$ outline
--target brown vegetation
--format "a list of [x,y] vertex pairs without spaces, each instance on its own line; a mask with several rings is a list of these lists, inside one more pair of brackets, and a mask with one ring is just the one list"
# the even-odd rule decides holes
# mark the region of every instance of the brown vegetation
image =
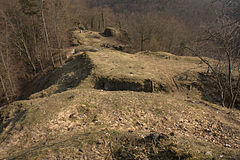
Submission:
[[[185,47],[191,45],[192,40],[200,33],[202,27],[207,26],[215,19],[215,15],[214,11],[221,9],[220,5],[214,5],[206,0],[200,2],[196,0],[192,1],[187,0],[182,2],[165,0],[159,1],[146,0],[138,1],[112,1],[104,0],[94,1],[76,0],[70,1],[64,0],[42,1],[30,0],[8,1],[0,0],[0,14],[1,22],[0,26],[1,32],[0,46],[1,62],[0,60],[1,79],[0,92],[1,96],[0,100],[2,104],[9,102],[21,96],[24,91],[25,84],[30,82],[36,75],[43,74],[55,67],[63,64],[63,60],[65,56],[62,51],[64,48],[69,47],[69,30],[74,27],[103,32],[106,27],[114,27],[124,34],[119,39],[126,43],[129,43],[128,51],[133,52],[145,50],[158,51],[165,51],[180,55],[189,55],[193,54],[185,49]],[[231,9],[235,11],[239,5],[236,2]],[[72,42],[71,45],[78,45],[78,42]],[[239,16],[232,16],[234,20]],[[238,15],[233,13],[229,14]]]
[[68,45],[67,31],[72,26],[67,24],[68,20],[66,12],[66,2],[58,0],[52,1],[32,1],[25,0],[15,1],[11,1],[0,1],[0,15],[1,21],[0,28],[2,32],[0,32],[0,46],[1,62],[0,60],[1,89],[0,93],[1,95],[0,102],[1,100],[1,105],[8,101],[9,102],[20,96],[24,90],[25,84],[30,82],[34,75],[47,71],[51,66],[54,67],[62,63],[62,56],[59,51]]
[[[0,40],[0,83],[1,103],[11,103],[0,107],[0,159],[149,159],[239,159],[240,147],[240,110],[220,106],[221,96],[218,82],[225,87],[223,91],[234,98],[238,93],[236,80],[239,73],[237,69],[239,49],[239,29],[236,14],[224,13],[225,17],[217,17],[218,21],[214,21],[212,26],[208,21],[214,19],[206,12],[208,1],[186,0],[180,1],[154,0],[116,0],[80,1],[75,0],[67,1],[58,0],[46,1],[25,0],[4,2],[0,0],[1,16],[0,26],[2,30]],[[189,43],[200,30],[200,25],[207,25],[206,33],[196,47],[196,43]],[[221,23],[226,18],[235,23]],[[215,3],[214,9],[221,9],[219,4]],[[199,57],[183,56],[187,54],[193,54]],[[226,29],[220,24],[230,24]],[[240,106],[240,101],[236,100],[235,106]],[[24,99],[12,102],[16,97]],[[194,53],[186,51],[186,46]],[[171,51],[173,54],[162,51]]]

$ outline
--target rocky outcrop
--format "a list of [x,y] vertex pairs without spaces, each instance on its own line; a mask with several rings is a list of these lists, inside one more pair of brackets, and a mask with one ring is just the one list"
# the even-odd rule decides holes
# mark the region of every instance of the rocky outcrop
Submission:
[[103,36],[108,37],[114,37],[118,39],[119,40],[124,42],[129,41],[129,38],[127,32],[123,30],[119,30],[113,27],[107,27],[103,33]]

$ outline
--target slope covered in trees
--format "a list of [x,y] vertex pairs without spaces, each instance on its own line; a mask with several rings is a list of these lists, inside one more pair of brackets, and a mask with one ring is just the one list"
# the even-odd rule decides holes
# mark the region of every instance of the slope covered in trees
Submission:
[[[1,104],[8,102],[20,97],[24,92],[25,84],[30,82],[33,77],[43,74],[55,67],[62,64],[65,55],[61,55],[63,49],[70,46],[69,41],[69,30],[77,25],[82,24],[86,28],[97,31],[102,31],[108,26],[113,26],[121,30],[125,30],[129,37],[124,41],[132,47],[128,51],[135,52],[140,50],[165,51],[178,55],[190,55],[194,54],[185,48],[188,47],[193,48],[197,44],[191,42],[199,42],[195,38],[202,35],[204,31],[216,30],[221,29],[221,25],[227,25],[232,23],[220,19],[223,12],[227,17],[231,18],[233,23],[234,19],[239,23],[239,12],[238,14],[239,3],[230,1],[227,3],[219,1],[214,2],[207,0],[203,1],[189,0],[183,0],[179,1],[173,0],[169,1],[163,0],[156,1],[152,0],[132,1],[115,1],[101,0],[97,1],[77,0],[68,1],[64,0],[44,1],[29,0],[9,1],[0,0],[1,36],[0,42],[1,62],[1,76],[0,74],[1,82]],[[203,51],[206,56],[217,57],[218,51],[216,50],[210,53],[215,42],[210,45],[202,47],[209,51]],[[239,40],[234,45],[239,46]],[[235,47],[237,53],[239,49]]]
[[159,50],[166,51],[181,55],[188,54],[184,52],[184,47],[196,35],[199,30],[199,26],[203,25],[212,19],[210,6],[208,1],[149,1],[94,1],[74,0],[70,1],[62,0],[45,1],[29,0],[10,1],[0,0],[1,36],[0,44],[1,58],[1,104],[15,99],[21,97],[25,84],[32,80],[34,76],[41,74],[54,67],[62,64],[63,55],[59,54],[62,49],[69,46],[68,30],[80,22],[85,25],[88,29],[99,31],[103,31],[106,26],[113,26],[127,31],[129,36],[128,43],[132,46],[132,50],[151,50],[155,51]]

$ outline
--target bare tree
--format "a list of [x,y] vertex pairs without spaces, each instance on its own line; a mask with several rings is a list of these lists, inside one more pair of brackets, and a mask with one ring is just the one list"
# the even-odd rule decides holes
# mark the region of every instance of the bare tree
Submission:
[[53,69],[55,66],[55,62],[54,61],[53,54],[50,48],[51,48],[51,45],[50,44],[48,31],[46,25],[45,17],[44,12],[44,2],[46,1],[42,0],[41,1],[41,16],[43,24],[45,36],[47,45],[47,51],[50,52],[51,62],[52,60]]
[[[232,108],[235,106],[236,100],[239,96],[240,90],[240,72],[239,68],[240,64],[239,48],[240,28],[240,22],[234,19],[229,15],[230,1],[226,2],[223,2],[221,12],[218,12],[218,16],[216,22],[213,26],[205,30],[203,35],[197,41],[196,46],[199,46],[195,49],[187,48],[190,50],[204,62],[209,68],[212,71],[213,77],[218,87],[221,96],[222,106],[226,106]],[[202,57],[205,56],[211,57],[215,59],[214,61],[210,61],[206,58]]]

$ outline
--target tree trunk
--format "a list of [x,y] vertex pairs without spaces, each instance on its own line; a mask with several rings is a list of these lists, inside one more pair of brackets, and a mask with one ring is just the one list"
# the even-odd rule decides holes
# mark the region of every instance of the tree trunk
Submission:
[[238,79],[237,83],[236,92],[233,98],[229,107],[229,108],[233,108],[235,106],[236,100],[239,94],[240,86],[240,73]]
[[42,19],[44,30],[45,35],[47,44],[47,51],[50,52],[51,61],[52,61],[53,68],[55,68],[55,65],[52,51],[50,49],[50,43],[47,29],[46,24],[46,23],[43,10],[43,6],[44,0],[41,0],[41,13]]
[[[3,56],[3,53],[0,49],[0,52],[4,68],[7,74],[8,79],[10,86],[12,94],[15,95],[15,86],[12,81],[9,71],[9,68],[6,63]],[[7,21],[6,19],[5,32],[6,48],[6,55],[8,60],[9,49],[9,47],[8,43],[9,45],[8,36],[8,26]]]
[[23,36],[22,38],[24,39],[21,39],[22,42],[26,53],[27,55],[27,57],[33,69],[34,73],[36,73],[36,69],[35,65],[32,60],[30,53],[27,46],[26,42],[25,41]]
[[94,17],[91,17],[91,30],[95,29],[94,28]]
[[10,75],[8,68],[6,65],[3,55],[2,51],[0,51],[1,56],[4,68],[6,72],[7,76],[11,89],[12,94],[15,95],[15,87],[14,86],[11,78]]
[[141,34],[140,37],[141,35],[140,44],[140,50],[143,51],[144,49],[144,33],[143,32],[139,33]]
[[234,97],[232,82],[232,62],[230,53],[227,51],[228,66],[228,77],[229,91],[231,99],[232,101]]
[[0,75],[0,79],[3,90],[7,101],[8,104],[10,101],[6,88],[6,87],[3,80],[2,75]]
[[20,37],[18,37],[21,42],[23,46],[23,48],[19,45],[21,44],[17,45],[19,44],[15,44],[21,51],[26,53],[28,60],[32,67],[34,72],[36,73],[36,68],[34,62],[32,60],[27,44],[24,37],[23,30],[22,30],[23,28],[19,23],[17,20],[17,28],[19,31]]
[[[62,50],[61,39],[59,36],[59,30],[58,26],[59,24],[57,22],[57,17],[59,16],[55,15],[54,26],[57,43],[58,49],[57,53],[58,51],[58,54],[60,65],[63,65],[63,62],[60,50],[61,48]],[[55,10],[56,15],[57,13],[57,11]]]

